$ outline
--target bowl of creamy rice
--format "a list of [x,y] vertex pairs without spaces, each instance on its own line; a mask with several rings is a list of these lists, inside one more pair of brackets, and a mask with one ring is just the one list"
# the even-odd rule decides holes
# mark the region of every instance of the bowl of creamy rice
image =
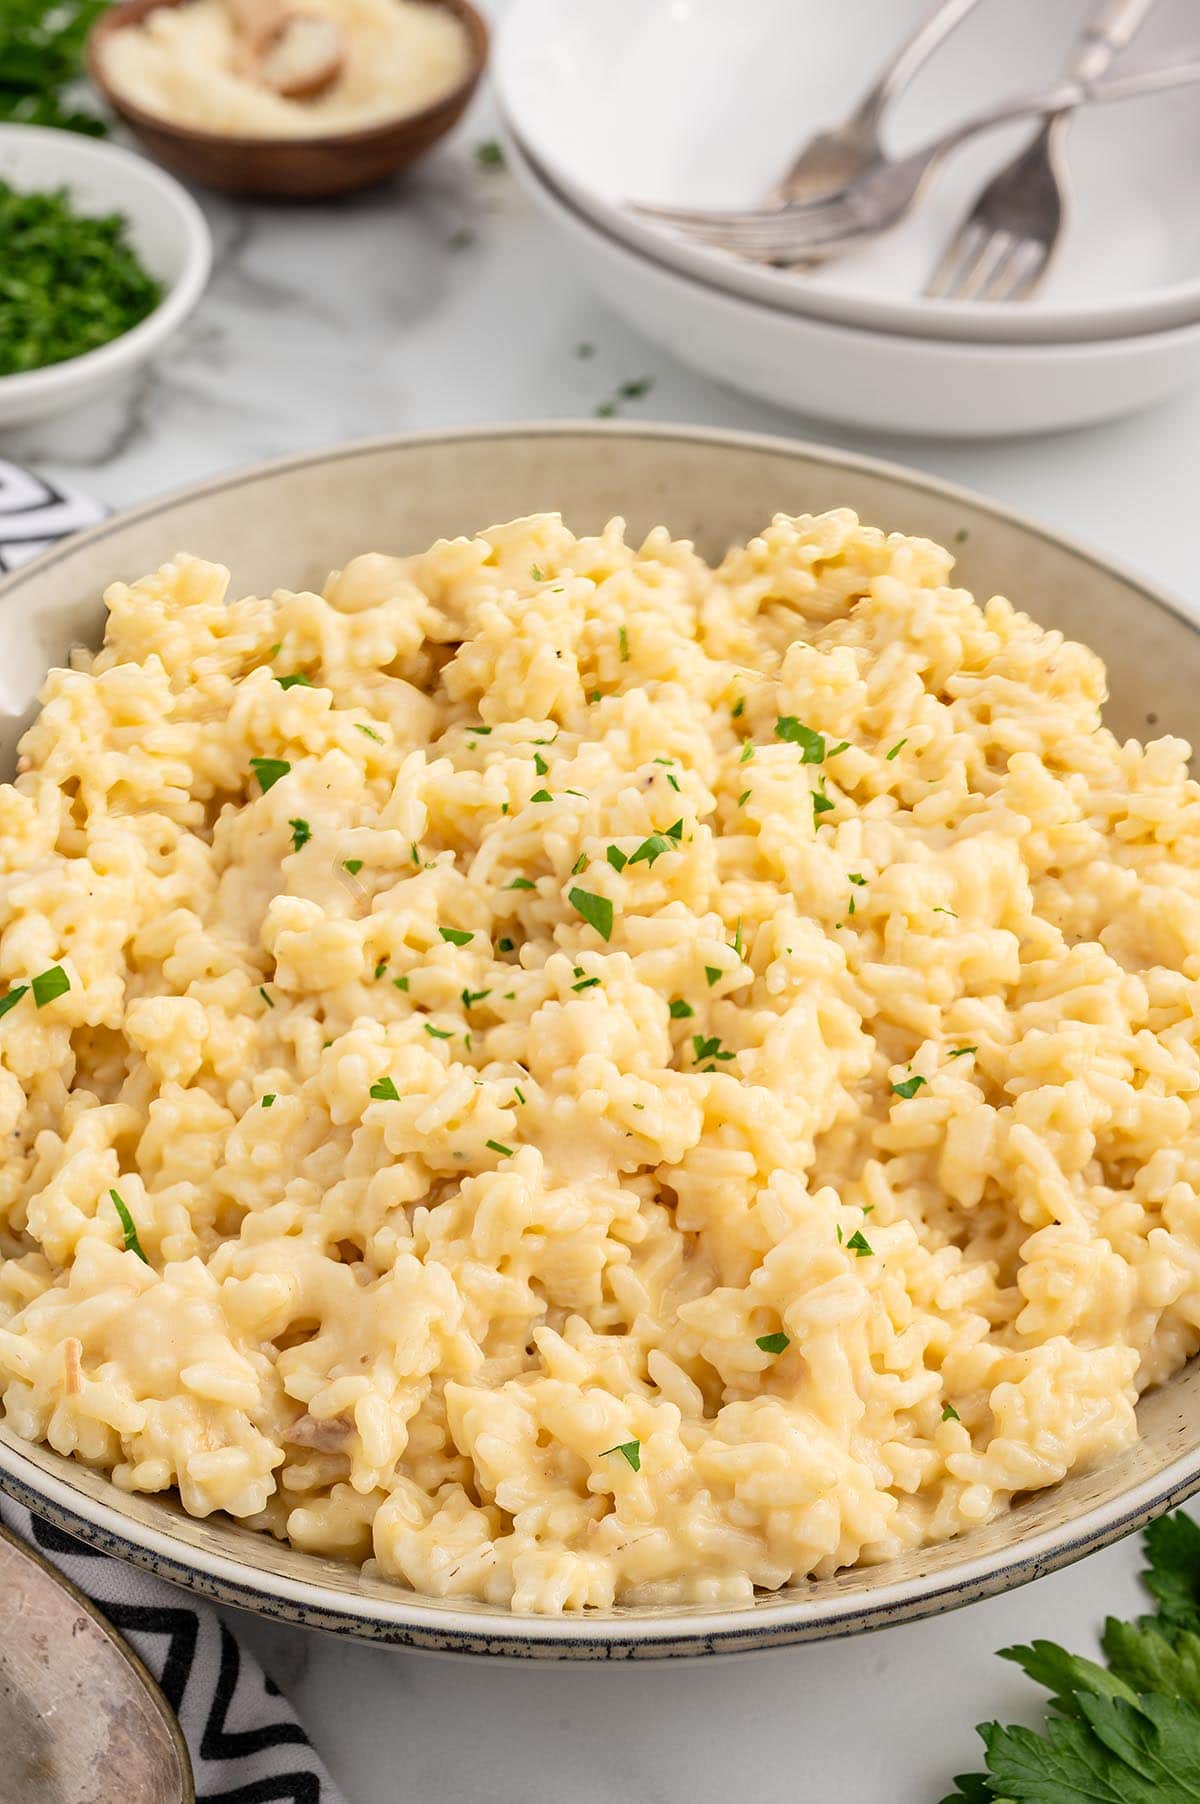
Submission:
[[66,1530],[214,1596],[364,1638],[466,1652],[592,1658],[733,1652],[857,1631],[1003,1590],[1109,1542],[1200,1487],[1200,1033],[1196,1026],[1200,791],[1186,769],[1200,642],[1185,609],[1077,546],[931,479],[814,446],[688,430],[567,425],[395,439],[272,464],[152,503],[63,546],[0,586],[8,646],[0,867],[0,1112],[10,1144],[0,1208],[0,1483]]
[[278,10],[279,18],[310,17],[334,29],[345,55],[335,79],[312,94],[279,93],[260,80],[231,0],[120,0],[103,14],[90,33],[87,56],[89,76],[147,150],[173,171],[205,186],[237,194],[320,199],[387,179],[425,154],[457,122],[474,92],[488,57],[488,27],[468,0],[303,0]]

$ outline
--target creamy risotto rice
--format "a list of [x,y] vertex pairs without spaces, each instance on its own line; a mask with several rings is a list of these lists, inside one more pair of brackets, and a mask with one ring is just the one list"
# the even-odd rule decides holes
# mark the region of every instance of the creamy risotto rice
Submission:
[[413,1589],[542,1612],[677,1600],[723,1602],[953,1536],[1134,1440],[1137,1393],[1172,1373],[1200,1343],[1200,799],[1181,740],[1120,744],[1099,724],[1105,672],[1090,651],[949,585],[952,557],[929,542],[870,531],[841,511],[775,523],[713,570],[661,528],[630,549],[620,522],[579,541],[553,516],[526,519],[407,558],[359,556],[324,591],[226,602],[226,571],[189,556],[109,595],[105,647],[49,675],[14,785],[0,788],[0,1128],[0,1389],[9,1427],[201,1514],[222,1510],[308,1550],[365,1562]]

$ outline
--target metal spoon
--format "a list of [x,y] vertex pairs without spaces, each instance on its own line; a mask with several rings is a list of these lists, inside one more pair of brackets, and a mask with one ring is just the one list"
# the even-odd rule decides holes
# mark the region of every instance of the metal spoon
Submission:
[[0,1736],[0,1804],[174,1804],[195,1804],[190,1759],[177,1721],[148,1670],[85,1596],[22,1542],[0,1528]]

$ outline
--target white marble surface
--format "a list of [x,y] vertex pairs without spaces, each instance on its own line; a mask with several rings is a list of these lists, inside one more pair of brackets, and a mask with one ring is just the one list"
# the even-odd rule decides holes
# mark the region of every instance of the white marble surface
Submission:
[[[625,379],[654,376],[652,393],[622,409],[631,415],[833,438],[819,421],[790,418],[721,389],[653,349],[585,293],[506,175],[478,169],[471,148],[493,130],[486,96],[457,136],[404,184],[332,208],[284,209],[205,201],[219,247],[215,280],[196,317],[138,389],[91,411],[0,437],[0,453],[26,460],[116,506],[259,457],[407,427],[588,415]],[[976,1764],[975,1722],[1031,1711],[1036,1695],[992,1650],[1041,1633],[1090,1647],[1103,1613],[1137,1611],[1137,1546],[1126,1544],[1014,1594],[944,1618],[849,1642],[733,1661],[647,1668],[498,1667],[365,1649],[240,1619],[281,1684],[292,1693],[352,1804],[596,1804],[617,1797],[639,1804],[707,1804],[742,1796],[758,1804],[936,1804],[951,1774]],[[928,469],[1022,506],[1186,594],[1198,569],[1195,480],[1200,441],[1200,394],[1087,435],[969,447],[837,433],[837,441]]]

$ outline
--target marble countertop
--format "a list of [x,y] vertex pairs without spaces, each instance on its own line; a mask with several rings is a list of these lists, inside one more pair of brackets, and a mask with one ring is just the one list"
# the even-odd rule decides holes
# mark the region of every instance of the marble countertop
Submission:
[[[764,430],[829,441],[903,461],[1022,507],[1184,594],[1197,592],[1195,472],[1200,451],[1200,391],[1120,424],[1054,438],[969,445],[889,440],[784,415],[718,387],[653,348],[591,298],[506,174],[479,167],[472,150],[495,129],[486,94],[454,138],[402,184],[331,207],[283,208],[203,200],[218,246],[214,280],[194,318],[135,388],[86,412],[0,435],[0,451],[118,506],[228,467],[284,452],[407,428],[590,415],[624,380],[653,377],[645,398],[621,405],[628,416]],[[278,1681],[293,1697],[352,1804],[562,1804],[600,1804],[617,1796],[642,1804],[851,1800],[853,1804],[934,1804],[953,1773],[977,1766],[976,1721],[1036,1717],[1037,1693],[993,1650],[1042,1633],[1091,1651],[1102,1614],[1138,1611],[1137,1544],[1125,1544],[1013,1594],[943,1618],[852,1641],[722,1662],[630,1667],[500,1666],[373,1650],[238,1618]]]

